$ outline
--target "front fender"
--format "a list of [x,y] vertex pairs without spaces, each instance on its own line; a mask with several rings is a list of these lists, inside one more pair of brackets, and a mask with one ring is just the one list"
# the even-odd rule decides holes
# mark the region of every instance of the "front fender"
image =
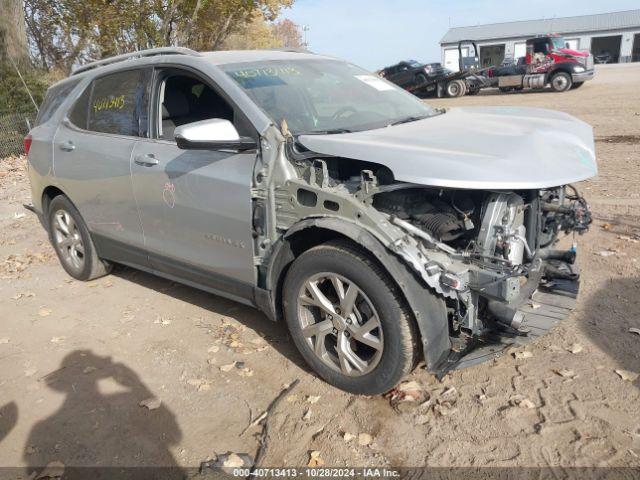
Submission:
[[290,243],[292,238],[308,229],[321,229],[348,238],[366,250],[380,262],[403,293],[409,307],[413,313],[421,335],[421,340],[427,369],[434,371],[440,363],[447,358],[451,346],[449,336],[448,318],[444,300],[433,293],[421,283],[413,271],[369,232],[357,224],[333,217],[306,218],[291,227],[275,247],[266,275],[266,289],[271,292],[274,311],[276,311],[277,291],[282,282],[287,266],[296,258]]

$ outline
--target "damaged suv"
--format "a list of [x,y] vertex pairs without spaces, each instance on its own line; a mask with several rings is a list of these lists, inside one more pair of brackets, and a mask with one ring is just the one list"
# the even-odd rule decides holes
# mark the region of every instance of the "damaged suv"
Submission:
[[26,139],[33,204],[66,271],[76,279],[89,280],[108,273],[114,263],[128,265],[259,308],[272,320],[284,320],[301,355],[324,380],[342,389],[363,395],[389,391],[422,359],[427,369],[440,375],[491,357],[509,346],[538,338],[571,310],[577,291],[576,249],[557,250],[559,233],[584,233],[592,220],[585,200],[571,184],[597,174],[592,127],[564,113],[532,108],[456,108],[446,111],[431,108],[398,87],[351,64],[327,57],[302,52],[260,51],[200,53],[185,49],[167,48],[134,53],[85,65],[49,90],[35,126]]

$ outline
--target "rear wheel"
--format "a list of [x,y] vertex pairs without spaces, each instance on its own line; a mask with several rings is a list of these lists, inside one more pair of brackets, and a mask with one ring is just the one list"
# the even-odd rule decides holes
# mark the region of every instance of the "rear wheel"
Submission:
[[91,280],[108,274],[111,270],[111,265],[98,258],[95,247],[85,224],[80,214],[68,198],[63,195],[59,195],[53,199],[49,205],[48,214],[48,223],[50,240],[63,267],[68,274],[77,280]]
[[556,72],[552,77],[550,83],[553,90],[557,92],[564,92],[572,88],[573,83],[572,80],[571,75],[566,72]]
[[300,353],[317,374],[330,384],[352,393],[370,395],[383,393],[394,387],[414,366],[418,350],[417,335],[413,320],[398,289],[385,271],[360,250],[345,242],[331,242],[310,249],[295,260],[286,277],[283,294],[285,317],[292,337]]
[[466,87],[464,81],[460,80],[451,80],[446,86],[446,90],[447,96],[452,97],[459,97],[463,96],[466,92]]

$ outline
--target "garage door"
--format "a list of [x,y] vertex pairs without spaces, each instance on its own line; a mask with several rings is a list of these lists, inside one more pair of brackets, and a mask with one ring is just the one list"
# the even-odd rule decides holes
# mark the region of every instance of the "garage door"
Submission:
[[[445,49],[444,62],[444,67],[450,70],[455,72],[459,71],[459,53],[457,48]],[[469,48],[467,47],[462,48],[462,53],[465,57],[469,55]]]

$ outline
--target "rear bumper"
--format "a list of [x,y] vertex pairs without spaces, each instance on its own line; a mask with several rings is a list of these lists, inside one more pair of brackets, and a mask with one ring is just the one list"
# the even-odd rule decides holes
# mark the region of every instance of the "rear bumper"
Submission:
[[595,70],[587,70],[587,71],[580,73],[573,73],[572,75],[572,79],[573,83],[581,83],[593,79],[595,75]]

